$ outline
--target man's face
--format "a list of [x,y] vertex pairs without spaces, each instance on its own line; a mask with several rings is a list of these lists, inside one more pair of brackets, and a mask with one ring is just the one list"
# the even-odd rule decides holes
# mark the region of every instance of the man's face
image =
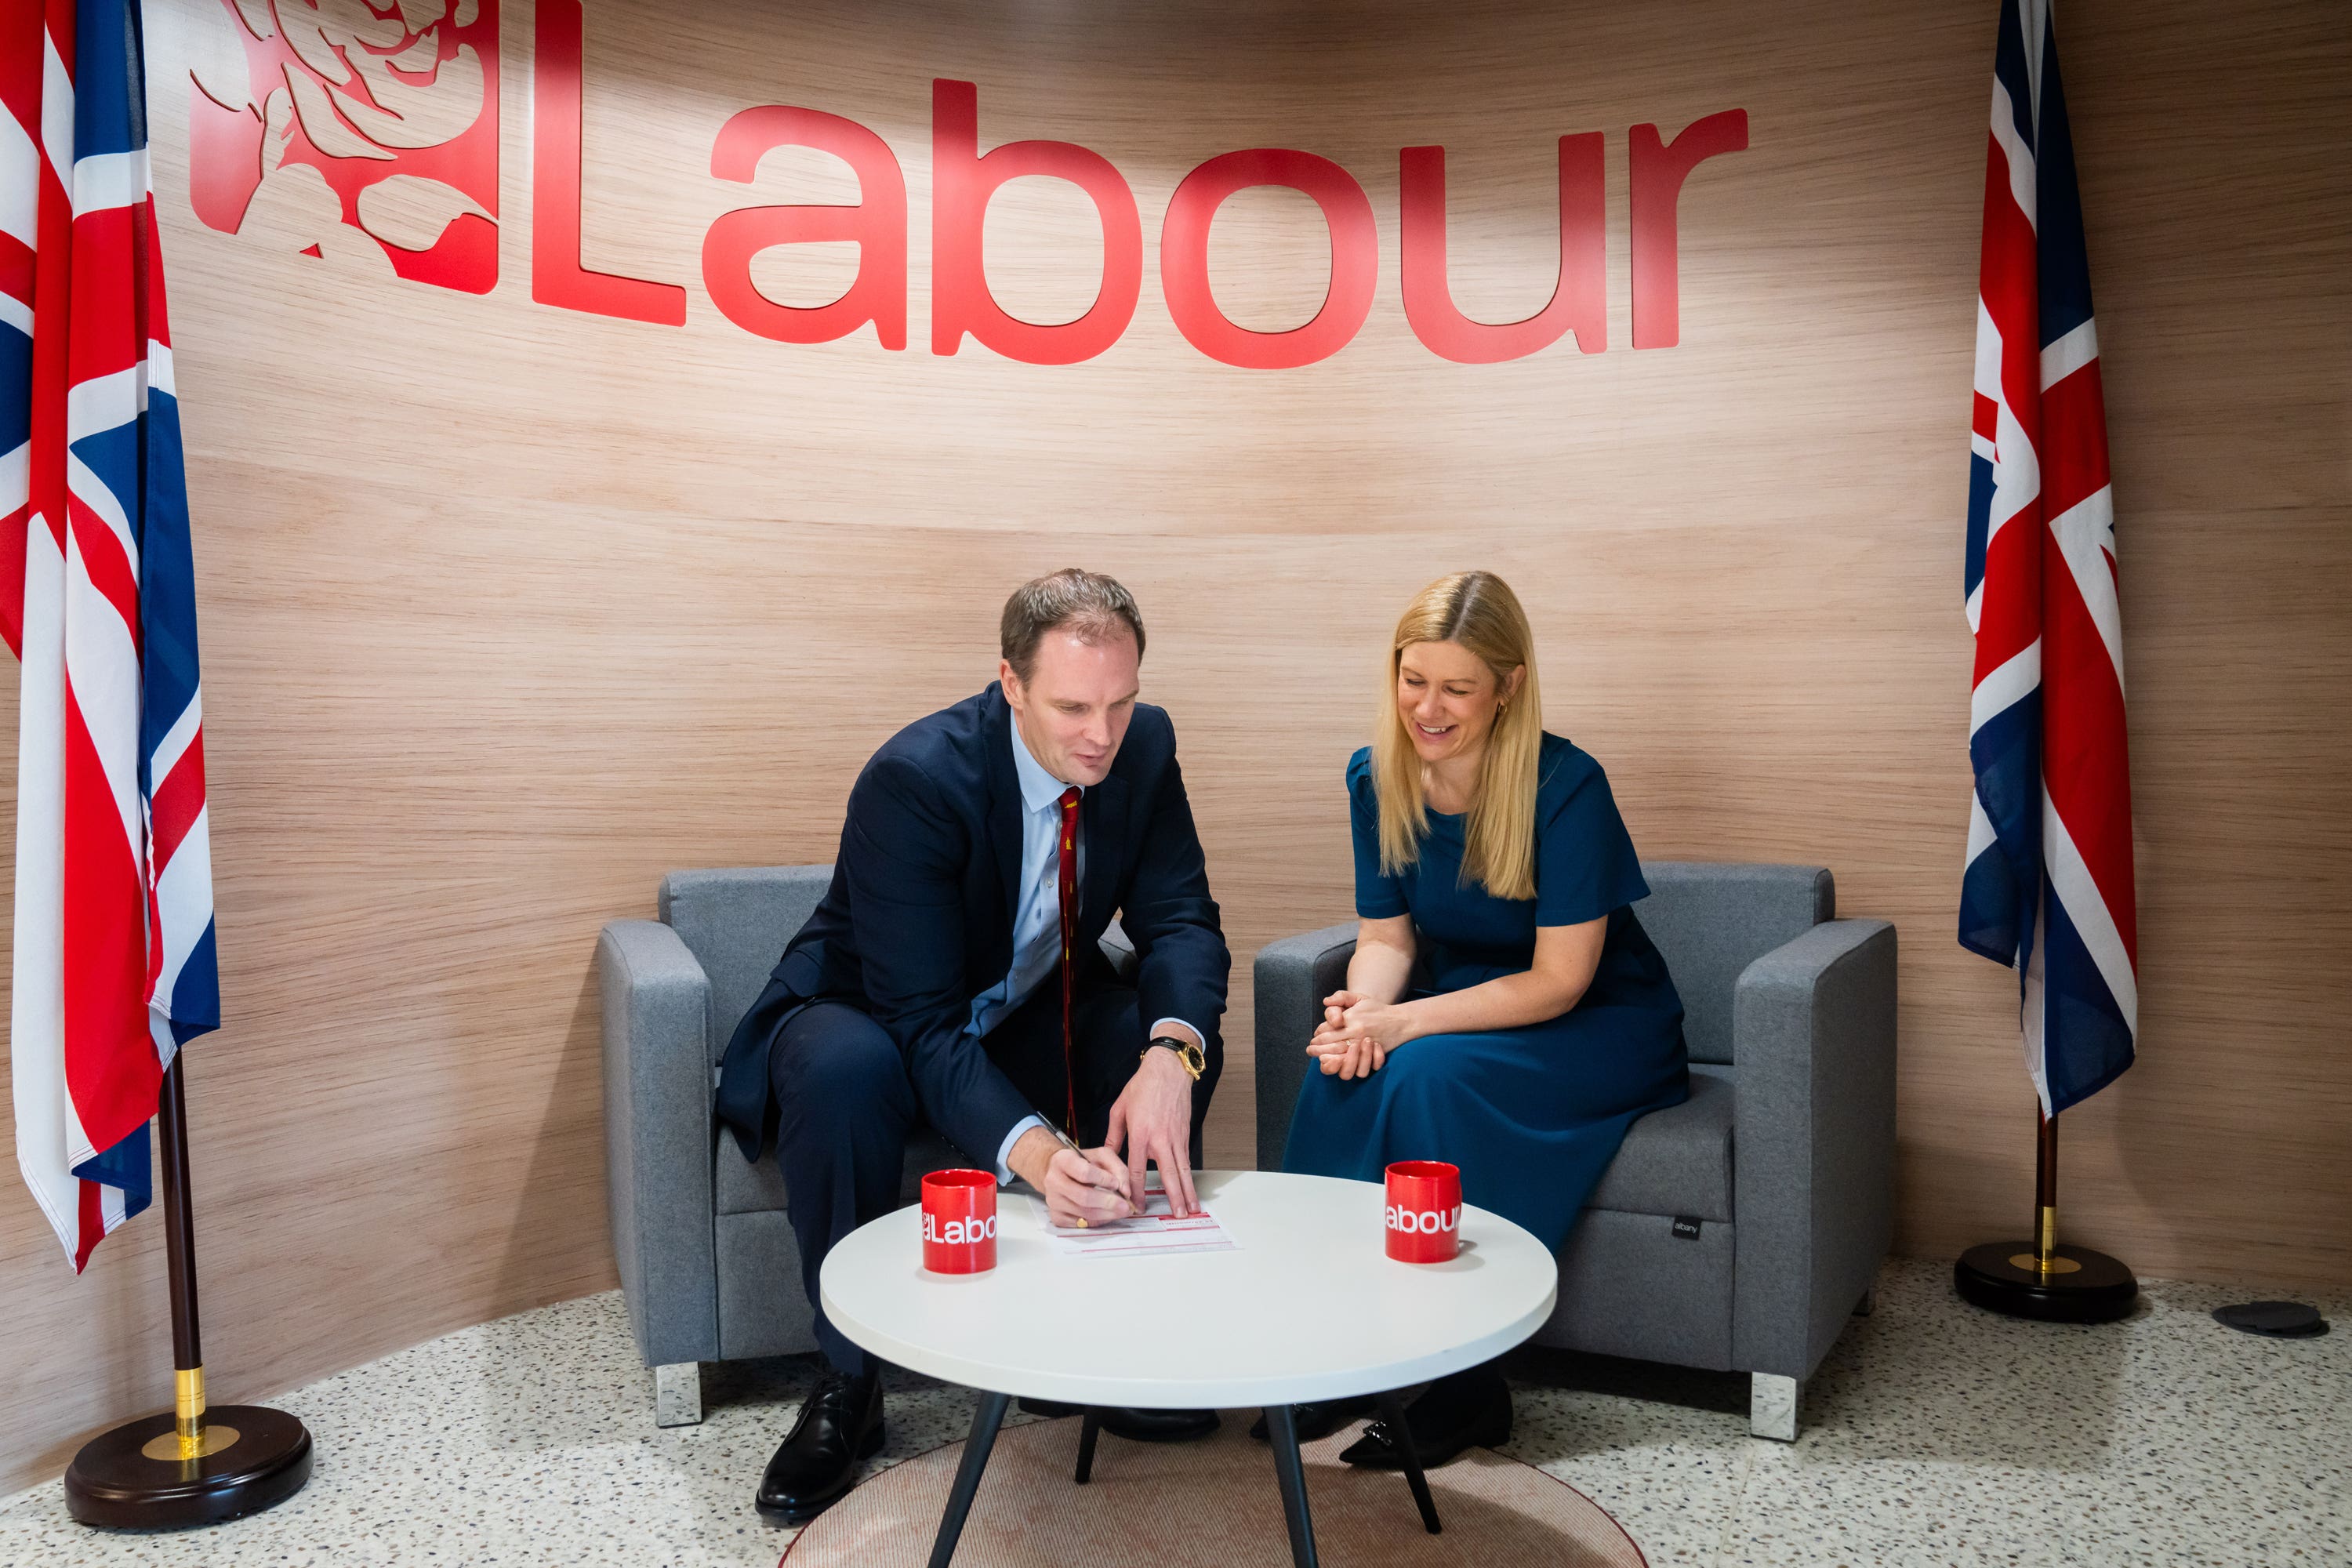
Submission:
[[1000,679],[1025,746],[1044,769],[1066,784],[1092,787],[1108,775],[1129,724],[1139,689],[1139,658],[1133,637],[1124,634],[1097,642],[1084,642],[1066,629],[1055,628],[1041,639],[1029,680],[1023,681],[1008,662],[1000,660]]

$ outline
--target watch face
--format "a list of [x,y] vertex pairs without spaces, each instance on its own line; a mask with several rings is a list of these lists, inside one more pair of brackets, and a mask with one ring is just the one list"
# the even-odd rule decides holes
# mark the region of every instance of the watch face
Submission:
[[1197,1080],[1205,1070],[1205,1056],[1197,1046],[1169,1037],[1155,1037],[1148,1048],[1167,1048],[1176,1056],[1190,1076]]

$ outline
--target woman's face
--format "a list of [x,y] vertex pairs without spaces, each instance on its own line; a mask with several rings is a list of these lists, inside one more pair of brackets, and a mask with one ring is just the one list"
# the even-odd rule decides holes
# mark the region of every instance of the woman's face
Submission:
[[1410,643],[1399,654],[1396,692],[1397,709],[1424,765],[1478,754],[1492,731],[1501,692],[1494,674],[1481,658],[1456,642]]

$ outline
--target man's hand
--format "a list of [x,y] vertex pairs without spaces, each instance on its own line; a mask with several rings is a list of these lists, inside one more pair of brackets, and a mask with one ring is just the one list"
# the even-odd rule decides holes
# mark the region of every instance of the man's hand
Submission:
[[1032,1127],[1018,1140],[1007,1162],[1009,1167],[1045,1199],[1050,1218],[1056,1226],[1074,1227],[1083,1219],[1089,1226],[1127,1218],[1140,1212],[1139,1198],[1130,1203],[1130,1193],[1139,1194],[1139,1187],[1130,1189],[1128,1168],[1106,1147],[1076,1153],[1045,1128]]
[[1198,1206],[1190,1168],[1190,1141],[1193,1082],[1173,1052],[1165,1048],[1146,1049],[1136,1071],[1109,1112],[1105,1143],[1108,1150],[1126,1150],[1129,1190],[1139,1206],[1145,1200],[1146,1161],[1158,1162],[1172,1217],[1187,1217]]

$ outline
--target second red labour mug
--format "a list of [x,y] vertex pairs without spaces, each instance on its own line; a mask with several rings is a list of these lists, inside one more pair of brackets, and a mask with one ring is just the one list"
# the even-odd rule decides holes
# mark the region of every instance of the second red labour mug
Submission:
[[1387,1166],[1385,1226],[1386,1255],[1393,1259],[1416,1263],[1444,1262],[1457,1256],[1462,1204],[1459,1170],[1452,1163],[1432,1161],[1402,1161]]
[[925,1268],[945,1274],[972,1274],[992,1269],[996,1262],[997,1184],[994,1174],[980,1170],[960,1169],[931,1173],[922,1178],[920,1223]]

